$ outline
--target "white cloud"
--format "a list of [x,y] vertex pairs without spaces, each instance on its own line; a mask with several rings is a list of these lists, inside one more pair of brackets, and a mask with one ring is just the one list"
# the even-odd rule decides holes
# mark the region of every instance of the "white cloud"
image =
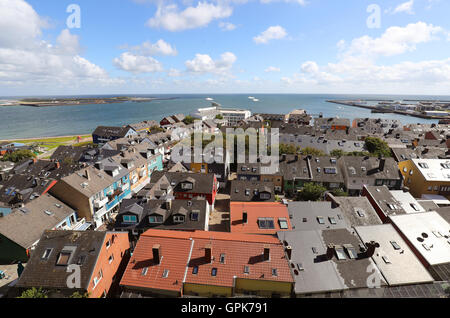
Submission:
[[172,68],[168,71],[167,75],[170,77],[179,77],[183,75],[183,74],[180,70]]
[[117,68],[122,69],[122,70],[136,74],[145,73],[162,72],[163,70],[161,63],[152,57],[146,56],[135,55],[129,52],[125,52],[120,55],[120,57],[114,59],[113,61]]
[[145,42],[140,45],[131,47],[130,49],[131,51],[141,55],[156,56],[160,55],[161,56],[176,56],[178,53],[175,47],[174,47],[168,43],[161,39],[159,39],[156,43],[152,43],[148,41]]
[[147,25],[153,28],[162,28],[174,32],[197,28],[207,26],[212,20],[230,17],[233,11],[231,7],[220,3],[216,4],[205,2],[198,2],[197,6],[192,6],[188,7],[182,11],[179,11],[178,6],[174,4],[167,5],[159,4],[155,16],[148,20]]
[[265,4],[279,2],[292,3],[296,3],[301,5],[304,6],[308,3],[307,2],[306,0],[260,0],[260,2]]
[[402,3],[396,7],[393,11],[393,14],[400,13],[414,14],[413,5],[414,7],[414,0],[409,0],[409,1]]
[[229,22],[221,22],[219,23],[219,27],[220,27],[222,31],[231,31],[235,29],[236,29],[236,25],[233,24]]
[[281,39],[286,38],[287,34],[286,30],[282,27],[278,25],[279,26],[272,26],[270,27],[259,35],[253,38],[254,42],[258,44],[266,44],[271,40]]
[[230,70],[237,59],[233,53],[229,52],[224,52],[218,60],[213,60],[209,55],[205,54],[196,54],[195,58],[191,60],[186,61],[185,64],[188,71],[194,73],[208,73],[226,75]]
[[373,38],[367,35],[353,40],[352,41],[346,53],[348,55],[360,55],[368,57],[371,56],[392,56],[415,50],[417,44],[429,42],[436,38],[436,36],[444,31],[441,27],[434,26],[423,22],[418,22],[414,24],[409,24],[405,27],[394,26],[387,29],[381,37],[377,38]]
[[264,72],[280,72],[280,68],[274,67],[275,66],[270,66],[264,70],[266,71]]

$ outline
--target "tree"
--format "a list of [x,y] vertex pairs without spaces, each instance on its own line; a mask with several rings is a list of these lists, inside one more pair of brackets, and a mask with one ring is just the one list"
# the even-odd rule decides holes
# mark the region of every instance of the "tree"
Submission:
[[187,125],[194,123],[194,121],[197,119],[189,115],[188,115],[184,118],[183,122]]
[[21,149],[23,150],[18,150],[11,153],[6,153],[1,160],[4,161],[10,161],[16,163],[22,161],[22,160],[36,157],[36,155],[31,151],[27,149]]
[[323,196],[327,189],[321,185],[320,184],[310,183],[306,183],[301,191],[298,192],[298,199],[301,201],[319,201]]
[[78,292],[74,292],[71,296],[68,297],[71,298],[89,298],[89,294],[88,292],[82,293],[81,293],[77,291]]
[[33,288],[26,290],[17,298],[48,298],[47,294],[48,293],[41,288],[37,289],[34,286]]
[[220,114],[219,114],[215,116],[215,119],[222,120],[225,118]]
[[331,190],[331,192],[334,196],[341,197],[347,197],[348,195],[348,193],[344,191],[344,190],[340,188],[336,188],[336,189]]
[[330,155],[334,157],[338,157],[338,158],[346,155],[346,154],[343,150],[339,149],[334,149],[336,150],[332,150],[330,153]]
[[300,150],[301,149],[297,146],[292,145],[288,144],[280,144],[279,147],[279,154],[298,154]]
[[381,139],[377,137],[366,137],[365,142],[365,146],[368,151],[372,154],[376,156],[387,157],[391,157],[391,151],[387,143]]
[[302,149],[301,148],[300,153],[303,155],[322,156],[325,156],[325,153],[322,151],[315,148],[309,147],[307,147]]

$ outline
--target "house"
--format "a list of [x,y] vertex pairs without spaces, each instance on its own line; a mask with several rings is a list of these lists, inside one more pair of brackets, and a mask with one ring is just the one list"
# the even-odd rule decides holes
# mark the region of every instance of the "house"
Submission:
[[401,121],[395,119],[381,118],[355,118],[352,123],[352,128],[361,128],[365,130],[370,134],[382,134],[387,133],[392,130],[398,129],[402,127]]
[[310,169],[309,168],[306,160],[298,155],[282,155],[280,160],[279,167],[280,173],[282,177],[283,183],[283,191],[284,193],[292,195],[296,193],[301,189],[302,189],[304,184],[311,181]]
[[412,149],[413,148],[391,148],[394,159],[398,162],[404,161],[412,159],[434,159],[438,158],[442,159],[446,159],[447,155],[445,149],[441,148],[428,148],[420,147]]
[[178,123],[182,122],[185,118],[186,117],[182,114],[171,115],[173,116],[164,117],[160,122],[160,126],[164,128],[168,127],[166,126],[171,126],[177,123]]
[[[128,235],[124,233],[91,231],[45,231],[42,235],[36,248],[33,252],[29,261],[16,286],[18,292],[35,287],[47,290],[50,298],[70,297],[73,293],[78,292],[82,294],[87,293],[90,298],[111,297],[117,290],[119,280],[129,256],[129,248]],[[68,286],[74,266],[80,270],[79,286]],[[77,280],[72,278],[72,283]]]
[[240,180],[260,181],[261,180],[260,169],[261,163],[257,162],[253,163],[238,163],[237,166],[237,179]]
[[29,254],[33,251],[41,236],[45,230],[56,229],[70,230],[73,229],[86,229],[91,225],[77,215],[76,211],[49,194],[45,194],[33,200],[19,208],[12,209],[11,212],[0,217],[0,263],[9,264],[19,261],[23,262],[27,262]]
[[92,135],[93,139],[93,143],[98,145],[102,145],[110,141],[115,140],[121,138],[129,138],[137,135],[137,132],[130,126],[119,127],[103,126],[98,126],[95,130]]
[[419,213],[390,216],[392,224],[402,237],[408,244],[422,263],[428,270],[434,279],[438,281],[448,281],[450,278],[450,247],[448,236],[450,229],[450,224],[436,212]]
[[314,126],[316,129],[325,130],[331,129],[332,130],[346,130],[350,128],[351,127],[349,119],[335,117],[337,118],[325,118],[321,117],[319,118],[315,118],[314,121]]
[[331,202],[321,202],[301,201],[299,202],[288,202],[288,209],[290,222],[293,230],[297,231],[320,230],[344,228],[348,228],[350,226],[344,218],[340,207],[333,207]]
[[141,235],[120,284],[126,292],[137,292],[155,297],[170,297],[189,296],[212,297],[231,297],[235,295],[251,295],[269,297],[285,297],[291,295],[293,280],[289,268],[289,264],[284,255],[284,248],[277,238],[270,236],[196,231],[192,232],[153,230],[149,230]]
[[409,192],[401,190],[390,190],[385,186],[364,186],[363,192],[363,196],[367,197],[369,201],[378,214],[381,219],[384,223],[388,223],[391,216],[412,213],[416,213],[427,212],[421,205]]
[[202,230],[207,231],[209,224],[210,208],[206,200],[202,199],[195,199],[190,201],[184,200],[145,200],[134,198],[125,200],[121,203],[120,210],[116,218],[114,229],[117,231],[127,231],[134,235],[138,235],[152,228],[166,230],[180,230],[189,231]]
[[400,171],[404,178],[404,186],[409,188],[411,193],[414,197],[419,198],[423,195],[441,195],[450,198],[450,160],[444,159],[412,159],[400,162],[398,164]]
[[351,195],[359,195],[363,189],[363,185],[374,186],[378,186],[387,185],[391,189],[401,189],[402,179],[397,166],[397,164],[393,158],[357,157],[359,156],[344,156],[338,159],[338,164],[344,176],[345,186],[345,190]]
[[[93,166],[89,166],[77,172],[63,178],[52,188],[50,193],[63,202],[77,210],[79,217],[84,218],[88,221],[95,223],[95,228],[99,227],[109,220],[112,212],[118,209],[118,202],[117,197],[122,195],[124,190],[129,186],[129,181],[125,175],[121,180],[122,185],[118,187],[118,181],[115,181],[113,176],[102,170],[100,170]],[[113,175],[119,169],[110,171]]]
[[155,183],[159,181],[159,179],[163,178],[167,181],[166,185],[170,185],[173,190],[173,195],[176,199],[183,200],[191,200],[197,197],[205,198],[210,206],[214,208],[215,199],[217,194],[219,185],[217,179],[214,174],[209,173],[207,174],[192,173],[172,172],[155,171],[151,177],[151,183]]
[[266,234],[273,235],[280,231],[291,230],[291,223],[289,217],[289,213],[286,205],[276,202],[230,202],[230,220],[231,224],[230,228],[232,233],[261,234]]
[[11,153],[17,150],[26,149],[30,149],[30,147],[22,143],[12,142],[0,142],[0,156],[4,156],[7,153]]
[[362,242],[377,242],[379,245],[378,251],[371,256],[389,286],[394,286],[420,284],[430,283],[435,281],[413,252],[405,241],[404,241],[391,224],[381,224],[383,225],[356,226],[355,230]]
[[249,202],[254,201],[267,202],[271,202],[275,201],[274,186],[272,182],[260,182],[252,181],[236,180],[231,181],[230,200],[233,202]]
[[153,128],[158,127],[159,129],[159,123],[153,120],[147,120],[137,123],[128,125],[138,133],[143,132],[147,132],[151,133]]
[[332,208],[339,207],[346,222],[351,226],[360,226],[379,225],[383,223],[375,210],[372,206],[368,198],[364,196],[360,197],[339,197],[335,196],[330,193],[327,193],[326,200],[332,202]]
[[312,156],[310,155],[305,157],[309,171],[310,179],[307,181],[322,185],[328,189],[344,189],[344,177],[338,165],[337,158],[333,157],[325,156]]
[[294,293],[296,297],[341,297],[350,290],[365,291],[369,288],[368,281],[373,282],[374,287],[382,287],[388,285],[371,257],[378,251],[376,242],[363,242],[353,230],[341,228],[339,229],[325,229],[285,231],[277,233],[278,238],[286,247],[286,253],[291,265],[291,272],[295,282]]

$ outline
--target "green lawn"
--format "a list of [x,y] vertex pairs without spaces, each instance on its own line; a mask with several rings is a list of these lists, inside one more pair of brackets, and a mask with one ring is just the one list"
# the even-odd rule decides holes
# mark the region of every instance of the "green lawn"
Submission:
[[[34,139],[16,140],[12,142],[14,142],[27,144],[32,143],[42,143],[46,144],[59,143],[64,143],[76,140],[78,136],[73,136],[75,137],[55,137],[38,139]],[[82,135],[79,137],[84,138],[86,138],[92,136],[90,135]]]

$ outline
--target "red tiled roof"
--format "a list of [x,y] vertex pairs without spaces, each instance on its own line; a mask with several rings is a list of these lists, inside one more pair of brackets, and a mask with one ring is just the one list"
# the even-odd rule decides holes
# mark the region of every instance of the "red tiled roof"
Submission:
[[[270,236],[198,231],[192,232],[187,232],[164,230],[149,230],[142,234],[121,281],[121,285],[167,290],[181,290],[187,263],[188,267],[185,282],[190,283],[232,287],[234,277],[263,280],[293,282],[288,263],[285,257],[284,249],[281,243],[276,237]],[[163,258],[160,265],[153,266],[152,247],[156,244],[160,244]],[[212,247],[212,263],[205,263],[205,247],[209,243]],[[265,246],[270,249],[270,257],[269,261],[263,261],[262,257]],[[169,269],[169,278],[162,278],[163,269]],[[141,275],[142,269],[148,265],[148,271],[146,276]],[[250,274],[244,274],[244,266],[249,266]],[[217,276],[211,276],[213,267],[217,269]],[[192,274],[194,266],[198,266],[198,274]],[[225,263],[220,262],[221,254],[225,254]],[[277,269],[277,276],[272,276],[272,269]],[[191,247],[193,241],[192,252],[190,259]]]
[[[176,291],[181,291],[182,285],[192,243],[192,240],[181,238],[166,238],[145,236],[141,236],[126,269],[120,284],[126,286],[131,286]],[[155,265],[153,259],[153,254],[152,249],[155,244],[160,244],[161,248],[161,261],[159,265]],[[162,278],[164,270],[170,270],[167,278]],[[142,270],[147,267],[148,269],[146,275],[142,275]]]
[[[236,233],[268,234],[275,234],[279,231],[287,231],[292,229],[289,217],[289,213],[286,205],[276,202],[230,202],[230,212],[231,232]],[[273,218],[275,229],[263,229],[259,228],[258,221],[259,218]],[[279,218],[287,220],[288,229],[280,229]],[[243,223],[243,212],[247,212],[247,223]]]

